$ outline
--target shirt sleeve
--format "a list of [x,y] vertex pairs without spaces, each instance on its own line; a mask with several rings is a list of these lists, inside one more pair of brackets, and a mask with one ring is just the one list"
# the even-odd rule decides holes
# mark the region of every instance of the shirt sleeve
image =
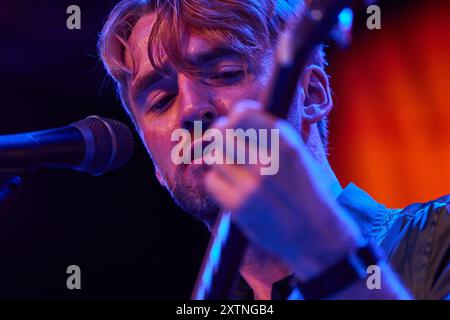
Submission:
[[400,230],[397,240],[393,249],[388,258],[390,264],[402,279],[404,284],[416,299],[431,299],[433,300],[450,299],[450,197],[447,196],[438,200],[425,204],[417,211],[413,214],[410,212],[404,216],[408,217]]

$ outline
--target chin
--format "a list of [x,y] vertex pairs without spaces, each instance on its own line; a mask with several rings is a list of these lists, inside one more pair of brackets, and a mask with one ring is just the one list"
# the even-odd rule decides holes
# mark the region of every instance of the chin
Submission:
[[210,166],[206,164],[190,164],[186,166],[185,170],[187,175],[190,179],[194,179],[202,183],[203,183],[203,179],[205,174],[209,171]]
[[203,183],[204,176],[208,169],[208,165],[189,165],[179,170],[174,180],[169,183],[170,187],[170,192],[175,202],[187,213],[206,224],[210,228],[212,227],[220,211],[219,207],[208,193]]

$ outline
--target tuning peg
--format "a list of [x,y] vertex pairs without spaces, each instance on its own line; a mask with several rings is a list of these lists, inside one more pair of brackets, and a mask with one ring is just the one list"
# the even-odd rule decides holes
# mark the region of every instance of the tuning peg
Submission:
[[330,34],[331,38],[342,48],[347,48],[350,44],[352,40],[352,32],[353,20],[354,16],[352,8],[344,8],[340,13],[338,17],[338,22]]

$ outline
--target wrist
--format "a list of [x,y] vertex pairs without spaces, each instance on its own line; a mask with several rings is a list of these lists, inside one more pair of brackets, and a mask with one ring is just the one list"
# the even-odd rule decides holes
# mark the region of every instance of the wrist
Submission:
[[[362,284],[362,280],[366,280],[368,267],[374,265],[378,266],[383,260],[381,251],[370,241],[364,241],[361,245],[319,274],[308,280],[301,280],[298,284],[300,291],[306,300],[314,300],[329,299],[349,290],[352,292]],[[367,287],[369,290],[364,291],[370,291],[371,288]],[[362,293],[362,290],[355,290],[358,291]]]
[[290,264],[298,278],[303,281],[307,281],[315,277],[352,252],[358,247],[358,242],[356,238],[357,237],[349,236],[344,239],[340,239],[339,243],[334,243],[329,246],[325,246],[318,250],[318,248],[309,254],[301,255],[291,261]]
[[[314,237],[310,237],[310,241],[302,247],[298,246],[299,250],[293,253],[288,262],[298,277],[305,281],[314,277],[348,255],[361,245],[363,242],[359,229],[353,221],[349,219],[345,219],[345,214],[338,211],[333,211],[333,215],[329,214],[326,225],[321,225],[314,233]],[[338,217],[340,219],[332,219]],[[302,241],[305,242],[304,238]],[[339,214],[334,214],[336,212]]]

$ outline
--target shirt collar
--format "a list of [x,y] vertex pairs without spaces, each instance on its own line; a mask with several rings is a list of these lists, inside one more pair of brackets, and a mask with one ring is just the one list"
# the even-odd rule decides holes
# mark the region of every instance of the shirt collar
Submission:
[[337,198],[337,202],[354,220],[358,225],[364,237],[368,239],[374,237],[374,229],[375,221],[387,211],[385,206],[377,202],[367,193],[352,183],[350,183],[345,187]]

